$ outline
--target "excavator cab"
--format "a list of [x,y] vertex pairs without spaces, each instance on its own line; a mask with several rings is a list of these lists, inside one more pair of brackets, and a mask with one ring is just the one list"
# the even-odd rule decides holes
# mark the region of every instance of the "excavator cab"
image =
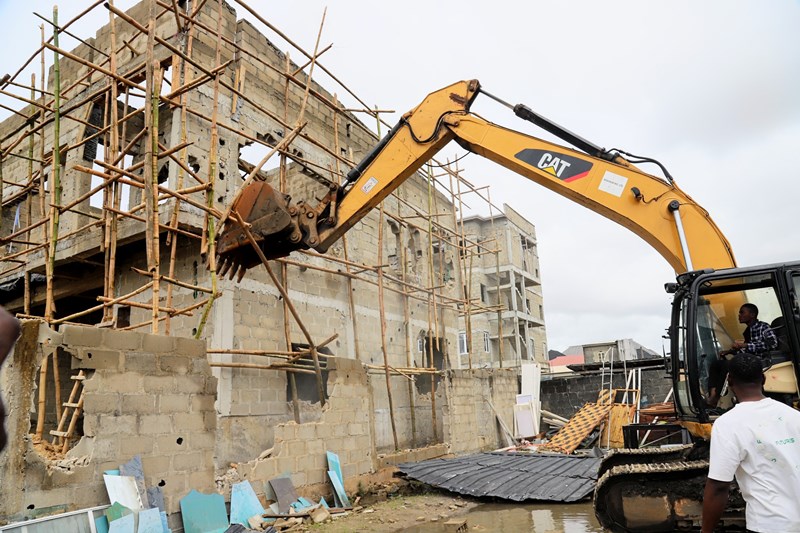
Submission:
[[743,303],[754,303],[759,309],[758,319],[770,324],[778,340],[778,346],[762,355],[764,361],[766,381],[764,392],[785,403],[797,405],[800,394],[798,387],[800,370],[800,263],[789,263],[762,267],[696,271],[679,276],[673,303],[671,334],[672,369],[676,404],[683,420],[704,423],[711,421],[732,405],[733,399],[730,394],[723,394],[717,406],[709,406],[709,377],[713,363],[720,351],[727,350],[735,340],[741,339],[745,325],[738,322],[738,311]]
[[[666,290],[674,294],[670,331],[671,351],[671,370],[675,402],[680,422],[696,439],[692,446],[663,448],[654,447],[631,450],[615,450],[605,458],[600,469],[593,502],[597,518],[605,528],[614,532],[641,532],[697,531],[701,522],[703,489],[708,471],[708,442],[713,421],[735,402],[730,393],[724,394],[715,407],[709,405],[709,372],[719,352],[730,348],[732,342],[743,337],[744,325],[738,322],[738,311],[743,303],[754,303],[759,309],[758,319],[770,324],[778,339],[778,346],[764,355],[766,394],[798,408],[798,381],[800,374],[800,262],[744,268],[709,269],[689,272],[678,277],[677,283],[669,283]],[[737,488],[732,493],[722,518],[723,530],[744,531],[744,502]]]

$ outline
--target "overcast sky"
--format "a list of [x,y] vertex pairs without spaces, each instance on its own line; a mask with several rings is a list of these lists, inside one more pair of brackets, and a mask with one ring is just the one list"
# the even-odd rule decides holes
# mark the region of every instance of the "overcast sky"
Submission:
[[[800,190],[797,159],[800,130],[800,6],[798,0],[748,1],[543,1],[445,2],[410,0],[399,2],[309,0],[276,2],[249,0],[249,4],[306,50],[313,50],[325,6],[328,10],[320,46],[334,45],[320,61],[368,104],[397,111],[389,123],[420,102],[426,94],[461,79],[478,78],[486,90],[510,102],[521,103],[595,143],[659,159],[670,171],[679,186],[706,208],[731,243],[740,266],[800,259],[800,237],[796,236]],[[549,348],[562,350],[570,345],[630,338],[658,351],[669,317],[669,299],[662,287],[675,276],[663,258],[637,237],[621,227],[473,154],[463,161],[467,179],[479,185],[491,184],[494,203],[508,203],[537,227]],[[40,21],[29,13],[52,14],[52,2],[0,0],[0,16],[5,23],[0,73],[13,72],[38,46]],[[484,97],[472,109],[504,126],[542,136],[540,132]],[[60,6],[60,21],[67,21],[90,3],[71,0]],[[102,6],[96,18],[74,29],[84,37],[108,19]],[[264,27],[263,33],[298,61],[301,55]],[[317,70],[314,77],[346,101],[343,91]],[[454,143],[444,150],[442,158],[462,154]],[[136,2],[117,0],[115,4],[125,9]]]

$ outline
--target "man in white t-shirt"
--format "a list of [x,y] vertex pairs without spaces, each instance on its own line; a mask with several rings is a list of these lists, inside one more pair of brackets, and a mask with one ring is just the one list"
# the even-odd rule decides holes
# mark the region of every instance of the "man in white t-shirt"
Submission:
[[735,477],[746,503],[746,524],[749,531],[760,532],[800,533],[800,411],[764,396],[762,390],[764,379],[761,358],[748,353],[738,353],[728,363],[729,383],[738,401],[737,405],[714,422],[711,438],[710,464],[703,502],[703,533],[711,533],[719,521],[727,502],[730,485]]

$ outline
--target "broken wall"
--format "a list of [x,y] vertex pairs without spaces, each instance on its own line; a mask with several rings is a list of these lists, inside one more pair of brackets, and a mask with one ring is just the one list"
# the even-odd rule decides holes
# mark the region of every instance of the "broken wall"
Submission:
[[[87,327],[63,326],[58,333],[32,320],[23,323],[23,334],[2,373],[3,390],[15,391],[4,395],[10,412],[9,445],[0,468],[4,482],[0,487],[0,520],[19,520],[38,509],[66,504],[71,510],[109,503],[103,481],[103,472],[114,469],[137,455],[142,457],[146,486],[162,488],[167,514],[179,511],[179,500],[192,488],[207,492],[214,490],[214,453],[216,422],[214,407],[216,380],[210,374],[203,341]],[[76,431],[81,440],[64,456],[55,455],[31,434],[35,425],[36,369],[45,355],[59,347],[71,360],[75,376],[82,368],[88,376],[84,381],[83,413]],[[47,427],[43,438],[49,442],[52,438]]]

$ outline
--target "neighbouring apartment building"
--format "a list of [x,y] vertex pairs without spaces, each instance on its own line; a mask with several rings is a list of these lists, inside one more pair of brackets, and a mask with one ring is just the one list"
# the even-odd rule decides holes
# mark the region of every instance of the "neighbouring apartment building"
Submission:
[[465,286],[470,304],[463,312],[459,322],[460,326],[458,350],[462,368],[470,363],[480,367],[518,367],[524,363],[534,362],[541,365],[544,373],[548,373],[547,341],[539,259],[535,226],[509,206],[504,204],[502,214],[487,217],[473,216],[463,220],[464,238],[461,251],[466,257],[471,256],[472,268],[466,277]]

